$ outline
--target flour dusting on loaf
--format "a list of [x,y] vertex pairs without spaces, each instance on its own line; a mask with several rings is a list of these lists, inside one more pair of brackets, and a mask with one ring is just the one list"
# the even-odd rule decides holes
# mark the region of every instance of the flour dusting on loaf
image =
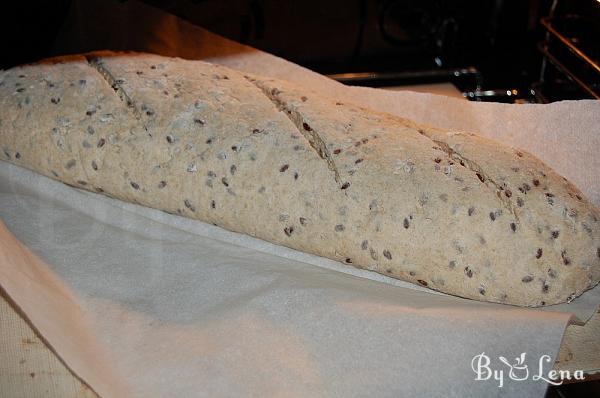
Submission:
[[0,72],[0,158],[76,187],[218,225],[225,228],[425,286],[439,291],[471,299],[527,306],[540,306],[569,301],[600,281],[600,213],[579,190],[532,155],[468,133],[444,131],[321,96],[287,82],[243,74],[221,66],[147,54],[104,52],[57,58]]

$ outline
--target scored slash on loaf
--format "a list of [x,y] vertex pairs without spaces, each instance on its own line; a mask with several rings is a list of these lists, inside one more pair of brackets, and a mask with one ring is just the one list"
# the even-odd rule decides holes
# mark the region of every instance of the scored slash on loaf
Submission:
[[286,82],[248,75],[213,64],[147,54],[102,52],[53,59],[0,72],[0,158],[73,186],[192,218],[458,296],[485,301],[528,306],[543,306],[567,301],[599,283],[600,277],[600,213],[574,186],[531,155],[469,133],[445,131],[331,99]]

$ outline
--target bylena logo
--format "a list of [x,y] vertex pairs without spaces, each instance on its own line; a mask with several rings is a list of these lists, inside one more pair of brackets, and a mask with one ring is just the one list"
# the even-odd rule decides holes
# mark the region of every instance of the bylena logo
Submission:
[[510,380],[519,381],[527,380],[531,376],[531,380],[535,381],[542,380],[553,385],[561,385],[564,380],[584,380],[584,375],[582,370],[577,370],[573,372],[566,370],[557,371],[552,369],[546,372],[545,368],[551,361],[550,355],[542,355],[537,363],[538,369],[532,369],[531,373],[528,365],[526,362],[526,353],[522,353],[511,363],[503,356],[498,357],[499,365],[503,368],[495,368],[489,356],[484,352],[474,356],[471,362],[472,369],[476,376],[475,381],[483,381],[492,379],[497,381],[499,388],[503,387],[506,375],[505,369]]

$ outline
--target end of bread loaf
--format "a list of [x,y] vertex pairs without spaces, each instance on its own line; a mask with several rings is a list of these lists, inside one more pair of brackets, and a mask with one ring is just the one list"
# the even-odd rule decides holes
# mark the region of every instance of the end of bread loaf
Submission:
[[[354,211],[360,218],[352,222],[362,225],[361,220],[369,219],[376,224],[375,234],[352,242],[365,254],[354,261],[360,266],[444,292],[474,299],[526,306],[544,306],[568,301],[596,285],[600,279],[600,255],[599,212],[578,189],[542,162],[530,154],[469,133],[441,130],[322,97],[284,82],[269,79],[253,78],[255,82],[300,129],[308,127],[312,136],[319,136],[319,150],[336,171],[338,180],[353,188],[347,192],[355,202],[362,202]],[[386,232],[386,217],[393,228]],[[359,212],[361,207],[370,209],[369,213]],[[368,236],[368,227],[359,232]]]

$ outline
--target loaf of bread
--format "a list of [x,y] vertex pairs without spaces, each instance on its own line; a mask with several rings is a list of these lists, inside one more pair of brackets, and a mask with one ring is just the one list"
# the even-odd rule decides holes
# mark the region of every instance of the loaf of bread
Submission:
[[286,82],[248,75],[216,65],[146,54],[107,52],[57,58],[0,72],[0,158],[79,188],[214,224],[235,231],[466,298],[525,306],[542,306],[568,301],[597,284],[600,278],[600,213],[575,187],[532,155],[468,133],[439,130],[318,95]]

